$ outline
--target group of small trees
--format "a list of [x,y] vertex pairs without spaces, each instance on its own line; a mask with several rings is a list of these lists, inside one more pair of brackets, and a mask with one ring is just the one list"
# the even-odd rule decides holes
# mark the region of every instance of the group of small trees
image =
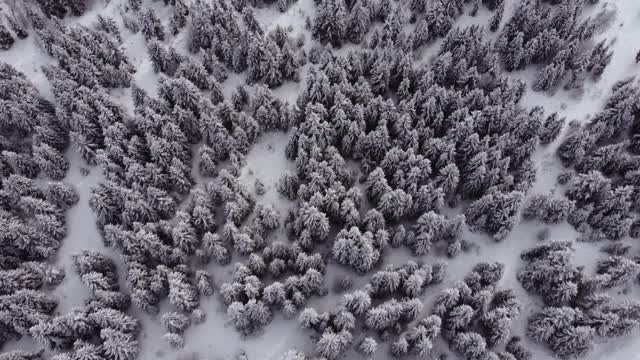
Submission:
[[640,272],[640,265],[624,257],[615,255],[598,262],[595,274],[591,275],[585,274],[583,268],[575,266],[571,261],[574,250],[571,242],[554,241],[542,244],[524,252],[520,257],[528,263],[516,276],[525,289],[543,297],[546,307],[540,312],[533,315],[529,320],[527,333],[533,339],[547,344],[557,356],[567,359],[585,355],[592,347],[596,337],[615,337],[625,335],[640,327],[640,305],[636,302],[613,303],[610,297],[601,291],[634,282]]
[[[433,310],[433,317],[440,319],[442,336],[449,342],[450,347],[466,359],[491,359],[512,356],[519,360],[525,360],[529,358],[527,351],[520,347],[516,351],[507,346],[505,352],[510,354],[500,353],[496,354],[492,349],[499,345],[504,344],[509,340],[511,323],[519,314],[521,306],[512,290],[497,290],[497,286],[504,272],[504,265],[497,263],[479,263],[474,267],[472,272],[465,277],[463,282],[458,282],[454,287],[444,290],[436,299]],[[406,355],[406,339],[401,338],[397,346],[394,342],[394,347]]]
[[[411,261],[404,265],[395,269],[392,265],[372,275],[369,283],[362,288],[343,295],[338,307],[330,312],[318,313],[314,308],[308,308],[299,314],[299,322],[303,328],[312,330],[317,334],[315,349],[316,355],[332,360],[339,359],[353,344],[363,356],[372,356],[378,349],[377,341],[372,337],[366,337],[356,342],[352,332],[360,326],[367,330],[378,334],[384,339],[403,331],[409,323],[418,318],[424,306],[419,298],[427,286],[443,281],[445,269],[444,263],[431,266],[426,264],[420,265]],[[439,319],[435,322],[428,318],[422,320],[408,331],[413,344],[419,344],[422,336],[427,336],[432,340],[437,336],[439,329]],[[426,343],[427,339],[423,339],[422,343]]]
[[[238,262],[235,266],[235,272],[233,282],[223,283],[220,289],[223,300],[227,306],[227,315],[237,330],[247,335],[255,332],[268,324],[271,320],[273,310],[281,309],[286,318],[293,318],[298,310],[305,305],[308,298],[314,295],[324,295],[327,291],[324,285],[324,263],[320,257],[310,257],[303,252],[298,252],[296,263],[293,270],[294,275],[288,276],[284,282],[277,281],[265,286],[260,279],[268,272],[280,276],[286,269],[284,262],[277,262],[281,258],[274,258],[267,267],[263,257],[255,254],[251,256],[247,266]],[[282,256],[284,252],[295,251],[294,247],[289,249],[282,244],[274,243],[272,247],[265,249],[267,259],[278,254]]]

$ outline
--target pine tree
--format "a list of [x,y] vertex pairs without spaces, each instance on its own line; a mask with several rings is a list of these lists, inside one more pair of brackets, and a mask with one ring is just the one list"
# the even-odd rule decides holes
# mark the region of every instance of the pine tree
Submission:
[[558,136],[565,122],[565,118],[560,118],[557,113],[553,113],[546,119],[543,125],[542,131],[539,135],[540,142],[543,144],[548,144],[555,140]]
[[184,347],[185,343],[184,337],[182,335],[175,333],[167,333],[162,336],[162,339],[166,342],[173,348],[177,349],[181,349]]
[[203,270],[197,270],[195,276],[195,280],[197,289],[200,294],[206,296],[210,296],[214,293],[213,286],[213,281],[210,274]]
[[174,305],[185,311],[191,311],[199,306],[198,293],[193,285],[189,284],[183,273],[171,272],[168,274],[169,292],[168,297],[170,302]]
[[[525,289],[542,295],[546,303],[553,305],[560,305],[572,300],[578,295],[578,272],[575,266],[570,262],[574,251],[570,243],[556,241],[549,243],[540,245],[522,253],[521,258],[528,262],[527,266],[518,273],[517,277]],[[554,263],[554,267],[548,265],[550,261]]]
[[51,203],[63,210],[66,210],[70,208],[79,201],[79,196],[73,187],[67,184],[63,183],[56,182],[54,183],[50,183],[46,189],[45,196],[46,200]]
[[347,310],[357,315],[362,315],[370,308],[372,300],[367,292],[360,290],[355,291],[344,295],[342,301]]
[[162,315],[161,322],[164,327],[171,333],[182,334],[190,324],[191,322],[189,318],[186,315],[175,312],[169,312]]
[[523,200],[523,193],[515,191],[507,194],[501,192],[491,193],[486,195],[472,203],[465,213],[466,220],[471,230],[482,229],[493,236],[496,241],[502,241],[516,224],[518,212]]
[[366,4],[363,0],[358,0],[353,7],[350,12],[347,24],[347,33],[349,38],[352,42],[357,44],[361,43],[369,28],[371,20],[371,15],[370,10]]
[[528,206],[524,209],[523,214],[524,218],[537,218],[548,224],[554,224],[565,220],[574,209],[576,205],[571,201],[564,198],[556,197],[551,194],[544,195],[540,194],[532,197]]
[[100,336],[102,340],[102,346],[104,354],[108,357],[115,360],[132,360],[136,358],[139,352],[139,343],[131,335],[125,334],[113,329],[108,328],[100,330]]
[[358,272],[365,272],[371,269],[378,260],[380,256],[380,250],[374,244],[373,234],[370,232],[361,233],[357,227],[353,227],[348,230],[344,229],[340,231],[333,245],[332,253],[335,260],[343,264],[351,266]]
[[140,30],[144,36],[146,40],[156,39],[162,41],[164,40],[165,34],[164,28],[158,17],[153,9],[150,8],[146,11],[140,13],[139,18],[140,26]]
[[500,23],[502,19],[504,11],[504,1],[499,1],[494,13],[489,22],[489,27],[490,31],[495,32],[499,29]]
[[259,35],[263,35],[264,31],[260,25],[260,24],[255,18],[252,7],[245,7],[242,11],[242,17],[245,24],[248,30]]
[[11,35],[11,34],[3,23],[0,23],[0,49],[7,50],[12,46],[15,41]]
[[212,88],[212,83],[210,79],[207,71],[204,66],[200,63],[187,58],[180,65],[177,69],[175,75],[181,77],[183,77],[190,81],[200,89],[203,90],[208,90]]
[[313,35],[321,41],[324,42],[328,42],[335,46],[339,46],[346,36],[347,22],[347,15],[345,9],[344,2],[341,0],[328,0],[320,3],[318,9],[316,17],[313,22],[312,31]]
[[189,7],[185,4],[184,0],[175,0],[174,11],[170,19],[169,27],[171,32],[174,36],[178,34],[180,30],[186,25],[187,21],[187,16],[189,16]]
[[370,337],[366,337],[361,341],[359,346],[358,347],[358,351],[364,356],[372,356],[376,351],[378,346],[376,341],[372,338]]
[[329,360],[336,360],[344,353],[351,344],[352,340],[352,335],[347,331],[343,331],[336,333],[329,331],[327,331],[322,334],[315,347],[316,354]]

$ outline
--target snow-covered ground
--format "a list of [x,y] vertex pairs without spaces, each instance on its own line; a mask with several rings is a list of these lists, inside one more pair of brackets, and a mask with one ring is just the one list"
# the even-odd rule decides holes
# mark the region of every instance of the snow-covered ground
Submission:
[[[140,360],[165,359],[230,359],[244,351],[250,360],[277,359],[291,347],[312,352],[309,334],[299,328],[296,321],[285,321],[279,314],[262,333],[243,339],[227,321],[223,304],[215,294],[210,298],[203,298],[201,306],[207,314],[207,321],[189,328],[185,334],[186,344],[183,350],[172,350],[160,340],[163,332],[158,319],[134,310],[144,324]],[[584,93],[578,94],[561,91],[551,94],[528,92],[523,99],[526,106],[542,105],[547,113],[557,112],[562,116],[584,122],[601,108],[613,84],[620,79],[638,74],[640,67],[633,61],[640,45],[640,2],[628,0],[605,1],[598,5],[615,9],[616,17],[610,27],[595,38],[613,40],[613,59],[599,80],[586,84]],[[526,300],[519,320],[513,325],[512,334],[524,335],[527,317],[539,308],[542,301],[525,293],[515,276],[522,263],[518,254],[537,243],[537,233],[544,228],[543,224],[522,222],[500,244],[482,235],[469,233],[464,236],[478,246],[472,251],[448,260],[448,272],[443,284],[428,288],[424,298],[427,310],[436,294],[464,276],[478,261],[500,261],[506,265],[501,287],[514,289],[521,300]],[[105,247],[95,225],[95,217],[88,204],[91,188],[101,180],[100,170],[92,167],[89,176],[80,175],[80,167],[86,166],[77,154],[70,150],[68,156],[73,166],[65,180],[74,185],[80,194],[80,202],[67,213],[68,235],[59,251],[56,263],[66,268],[67,278],[53,291],[60,299],[59,312],[64,313],[81,304],[89,293],[72,271],[70,264],[71,255],[83,249],[99,250],[113,256],[121,266],[118,255]],[[239,179],[251,190],[257,178],[263,182],[267,191],[258,201],[272,204],[283,214],[292,204],[276,192],[276,181],[294,165],[284,157],[284,147],[287,140],[286,133],[264,134],[250,152]],[[0,59],[23,71],[46,98],[53,99],[49,85],[41,70],[43,66],[54,62],[38,49],[34,36],[16,42],[10,50],[0,53]],[[256,11],[257,18],[268,31],[278,25],[306,38],[309,46],[311,36],[304,26],[306,16],[313,16],[314,9],[313,0],[299,0],[285,13],[280,13],[274,6]],[[122,47],[137,71],[134,77],[136,84],[154,96],[158,77],[153,71],[146,53],[146,46],[142,34],[132,34],[122,27],[123,37]],[[555,155],[557,141],[539,149],[535,156],[538,174],[532,193],[546,192],[554,189],[561,166]],[[599,343],[584,360],[640,359],[640,339],[622,338]],[[67,21],[90,25],[98,14],[115,15],[120,9],[119,0],[112,0],[104,6],[97,0],[92,9],[80,18],[72,18]],[[598,244],[578,243],[576,263],[587,264],[604,255],[598,252]],[[274,91],[275,95],[293,104],[303,84],[289,82]],[[402,265],[412,256],[406,249],[393,249],[386,252],[383,264]],[[551,239],[575,240],[578,235],[570,225],[549,226]],[[321,299],[312,299],[309,304],[321,310],[329,310],[337,304],[339,297],[330,295]],[[535,351],[534,360],[553,359],[549,350],[527,340],[527,346]],[[210,269],[218,286],[229,273],[230,267],[223,268],[211,265]],[[223,85],[227,98],[235,86],[243,81],[243,76],[231,75]],[[333,263],[328,270],[327,278],[331,289],[330,280],[344,275],[344,271]],[[481,12],[477,18],[462,17],[458,24],[469,25],[489,16]],[[443,260],[443,256],[430,255],[415,259],[430,263]],[[162,11],[161,2],[153,3],[162,19],[168,19],[168,13]],[[530,81],[533,72],[527,71],[512,75]],[[114,97],[127,101],[128,90],[118,90]],[[507,0],[505,19],[513,11],[514,1]],[[185,46],[183,37],[170,40],[175,47]],[[385,349],[378,352],[375,359],[388,359]],[[640,291],[633,288],[627,296],[640,297]],[[355,278],[355,285],[363,284],[367,278]],[[25,339],[21,346],[36,346]],[[119,266],[119,274],[124,277],[125,267]],[[349,358],[356,358],[355,353],[349,353]],[[422,55],[426,57],[433,51],[427,51]],[[272,239],[282,235],[278,232]]]

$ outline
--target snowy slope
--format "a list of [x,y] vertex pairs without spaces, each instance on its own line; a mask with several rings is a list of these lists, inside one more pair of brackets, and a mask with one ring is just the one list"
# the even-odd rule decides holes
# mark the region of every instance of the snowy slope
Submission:
[[[215,296],[202,300],[202,307],[208,314],[207,322],[189,328],[186,333],[186,347],[182,350],[173,350],[160,340],[163,332],[158,319],[134,310],[134,314],[143,320],[142,351],[138,359],[230,359],[244,351],[249,359],[278,359],[286,350],[297,348],[311,352],[312,348],[308,333],[300,330],[296,322],[283,320],[280,315],[260,334],[243,339],[227,322],[223,303]],[[622,78],[639,73],[640,68],[634,61],[640,35],[640,2],[622,0],[601,4],[615,9],[616,15],[613,25],[595,39],[615,39],[613,59],[598,82],[587,83],[583,95],[559,91],[554,94],[528,92],[524,99],[525,106],[543,105],[547,113],[558,112],[569,120],[585,121],[601,108],[613,84]],[[544,225],[522,222],[504,241],[497,243],[482,235],[468,233],[463,236],[478,246],[475,250],[450,260],[444,284],[428,289],[424,297],[427,309],[436,294],[464,276],[478,261],[500,261],[506,265],[501,287],[514,289],[521,300],[526,300],[519,321],[514,324],[512,333],[524,335],[527,317],[541,305],[541,300],[527,295],[514,276],[522,264],[518,254],[537,243],[536,234]],[[65,181],[74,185],[80,194],[80,202],[67,214],[69,233],[59,252],[57,263],[67,269],[67,278],[54,292],[60,299],[59,312],[63,313],[75,306],[81,305],[88,292],[72,271],[69,256],[83,249],[93,249],[107,253],[119,261],[117,253],[105,248],[95,225],[95,217],[88,205],[90,189],[102,179],[99,169],[93,168],[88,176],[80,175],[80,167],[86,166],[77,154],[70,152],[71,169]],[[260,179],[266,186],[267,192],[257,200],[273,204],[283,215],[291,203],[276,193],[275,186],[277,179],[294,165],[284,157],[285,134],[267,134],[262,137],[249,153],[246,166],[242,169],[241,182],[251,190],[256,179]],[[0,53],[0,60],[7,62],[24,72],[46,98],[52,99],[51,90],[39,67],[54,62],[38,49],[33,36],[17,42],[9,51]],[[267,30],[279,25],[305,37],[309,46],[311,36],[304,28],[304,16],[313,16],[313,0],[298,0],[284,15],[273,6],[256,11],[257,18]],[[123,37],[122,47],[136,69],[135,84],[155,95],[158,75],[154,73],[146,54],[146,46],[142,34],[132,34],[121,26]],[[561,166],[555,155],[556,143],[540,148],[535,156],[538,174],[532,193],[546,192],[554,189]],[[622,338],[599,344],[584,360],[640,359],[640,340]],[[98,13],[119,19],[120,0],[112,0],[105,5],[98,1],[84,16],[66,21],[88,25],[92,23]],[[578,243],[577,261],[585,264],[603,255],[597,252],[599,245]],[[274,91],[275,95],[293,104],[303,84],[289,82]],[[550,226],[551,238],[573,241],[577,235],[572,226],[564,225]],[[383,264],[400,265],[412,257],[406,249],[387,251]],[[328,296],[321,299],[312,299],[309,305],[324,310],[333,308],[340,297]],[[548,349],[527,341],[527,346],[536,351],[534,359],[546,360],[553,358]],[[228,276],[230,269],[211,265],[210,269],[218,285]],[[227,98],[235,86],[243,82],[243,76],[230,76],[223,86]],[[477,18],[464,17],[458,21],[462,25],[487,22],[482,11]],[[345,271],[334,264],[329,267],[327,280],[342,276]],[[130,109],[128,90],[118,90],[113,94]],[[160,2],[151,4],[164,20],[170,16]],[[418,259],[429,263],[443,260],[441,256],[429,255]],[[170,40],[176,48],[185,47],[184,38],[179,36]],[[512,74],[526,80],[531,80],[532,71]],[[374,357],[379,360],[389,358],[385,348]],[[28,341],[21,341],[23,347],[36,346]],[[356,279],[356,285],[366,282],[365,277]],[[125,268],[119,266],[119,273],[123,279]],[[640,292],[635,288],[631,294],[637,298]],[[506,6],[505,19],[513,7]],[[424,51],[425,62],[431,52]],[[358,358],[353,352],[348,358]]]

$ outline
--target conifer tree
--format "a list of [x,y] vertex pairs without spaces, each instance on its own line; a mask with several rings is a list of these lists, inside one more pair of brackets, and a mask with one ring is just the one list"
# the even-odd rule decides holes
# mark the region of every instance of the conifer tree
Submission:
[[346,37],[347,23],[347,16],[343,0],[329,0],[320,2],[316,17],[313,22],[312,31],[313,35],[321,41],[324,42],[328,42],[335,46],[339,46]]

